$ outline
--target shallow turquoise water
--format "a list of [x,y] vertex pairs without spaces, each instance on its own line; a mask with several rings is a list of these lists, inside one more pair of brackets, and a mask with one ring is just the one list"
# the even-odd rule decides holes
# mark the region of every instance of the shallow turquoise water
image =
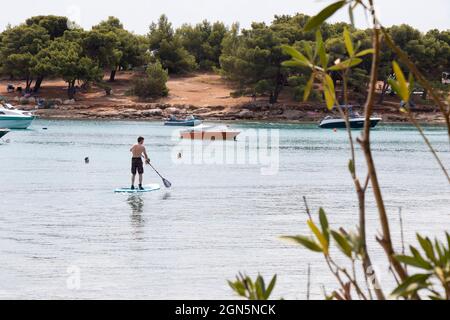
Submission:
[[[331,225],[351,228],[357,224],[357,204],[347,167],[349,151],[345,133],[318,129],[313,125],[271,124],[232,124],[233,128],[241,129],[252,137],[269,129],[280,138],[278,147],[272,144],[274,175],[263,175],[261,169],[267,164],[243,162],[220,163],[220,157],[206,157],[218,153],[209,145],[194,143],[195,153],[205,156],[200,162],[188,163],[189,148],[179,146],[179,140],[173,137],[175,130],[154,122],[38,121],[28,130],[12,132],[6,136],[11,142],[0,144],[0,298],[181,298],[204,299],[235,298],[225,282],[239,271],[246,271],[253,275],[260,271],[265,277],[277,272],[280,278],[273,297],[305,298],[307,263],[312,263],[312,298],[322,298],[322,283],[330,290],[337,287],[320,256],[280,241],[277,236],[289,234],[308,234],[302,197],[306,196],[313,211],[323,206],[328,213]],[[372,132],[374,156],[392,225],[393,239],[400,239],[398,208],[402,207],[406,241],[413,243],[415,232],[440,235],[450,228],[450,189],[439,168],[414,129],[408,126],[381,126]],[[152,162],[173,184],[172,189],[136,196],[113,194],[115,188],[128,186],[130,158],[128,150],[138,135],[144,135]],[[370,189],[368,199],[368,231],[375,263],[384,262],[382,252],[373,240],[379,226]],[[446,133],[442,127],[427,127],[426,132],[446,165],[450,168],[450,155]],[[159,178],[147,166],[144,183],[161,183]],[[381,280],[388,288],[390,281],[388,270],[380,269]],[[237,144],[228,141],[222,149],[227,152]],[[71,285],[74,274],[79,276],[79,287]],[[358,151],[358,170],[362,172],[362,154]],[[250,156],[262,148],[251,148]],[[90,158],[90,164],[83,163],[86,156]],[[182,149],[182,159],[176,158]]]

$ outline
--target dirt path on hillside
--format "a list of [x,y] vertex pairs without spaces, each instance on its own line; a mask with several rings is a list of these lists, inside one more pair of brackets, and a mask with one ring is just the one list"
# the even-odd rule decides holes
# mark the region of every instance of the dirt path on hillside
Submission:
[[[231,84],[223,80],[219,75],[208,73],[201,73],[188,76],[174,76],[170,78],[167,84],[169,91],[169,96],[152,102],[181,105],[195,105],[200,107],[215,106],[233,106],[243,103],[250,102],[249,98],[242,97],[238,98],[233,98],[229,95],[233,90]],[[130,72],[121,72],[117,74],[116,82],[108,83],[112,88],[112,96],[107,96],[103,90],[95,86],[85,93],[78,92],[76,98],[77,102],[94,106],[103,106],[126,105],[134,104],[143,102],[136,98],[126,94],[127,90],[132,86],[132,78],[138,76]],[[63,80],[59,80],[45,79],[38,96],[47,99],[58,99],[67,100],[66,84]],[[24,81],[18,81],[0,80],[0,95],[12,99],[19,96],[17,93],[7,93],[7,84],[12,84],[16,87],[25,87]]]

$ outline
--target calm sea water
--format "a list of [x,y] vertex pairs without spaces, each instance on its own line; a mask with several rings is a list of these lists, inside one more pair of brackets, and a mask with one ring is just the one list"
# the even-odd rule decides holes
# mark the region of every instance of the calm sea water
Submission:
[[[267,124],[232,124],[234,128],[260,134],[266,129],[279,129],[279,148],[274,144],[271,150],[279,155],[277,174],[263,176],[260,163],[187,163],[185,150],[180,160],[176,157],[179,141],[172,138],[173,129],[154,122],[37,121],[29,130],[12,132],[5,137],[11,140],[0,145],[0,298],[65,298],[135,298],[139,299],[154,298],[230,299],[235,297],[225,281],[241,270],[255,276],[259,272],[267,277],[277,272],[279,278],[273,297],[305,299],[308,262],[312,265],[311,292],[312,298],[322,298],[322,284],[329,290],[337,287],[320,256],[279,240],[280,235],[308,234],[302,197],[306,196],[313,211],[323,206],[328,213],[331,226],[353,228],[357,222],[357,205],[352,182],[347,170],[348,146],[345,133],[318,129],[313,125]],[[407,126],[381,126],[373,131],[373,149],[394,238],[399,249],[400,231],[398,209],[402,208],[406,242],[415,243],[415,232],[442,236],[445,230],[450,230],[450,189],[439,168],[414,129]],[[114,194],[115,188],[129,185],[130,147],[138,135],[143,135],[153,164],[174,184],[172,188],[139,196]],[[381,280],[387,289],[391,279],[387,270],[381,269],[384,257],[374,238],[380,228],[370,189],[368,195],[368,229],[372,258],[380,267]],[[442,127],[427,127],[426,132],[446,164],[450,168],[450,155],[447,136]],[[160,179],[147,167],[144,183],[160,183]],[[359,172],[362,172],[362,154],[358,151]],[[206,148],[195,152],[202,154],[212,152]],[[86,156],[90,158],[90,164],[83,163]],[[233,147],[235,142],[228,142],[226,148]]]

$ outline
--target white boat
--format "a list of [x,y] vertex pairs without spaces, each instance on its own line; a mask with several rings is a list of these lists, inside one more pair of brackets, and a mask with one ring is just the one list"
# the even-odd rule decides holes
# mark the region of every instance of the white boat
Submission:
[[209,140],[236,140],[240,132],[236,130],[231,129],[227,126],[213,126],[199,125],[191,129],[180,131],[180,137],[183,139],[188,139]]
[[15,129],[27,129],[31,124],[35,117],[32,112],[20,110],[9,104],[0,105],[0,128]]
[[[318,125],[322,128],[329,129],[346,128],[346,124],[344,119],[340,118],[326,117],[321,121],[322,122]],[[365,122],[365,118],[363,117],[351,117],[353,118],[349,118],[350,127],[355,129],[359,129],[364,127]],[[375,127],[382,119],[378,117],[371,117],[370,120],[370,127]]]
[[[358,112],[353,112],[353,106],[349,105],[350,106],[339,106],[343,109],[347,110],[349,117],[349,121],[350,127],[356,129],[360,129],[364,127],[365,123],[365,117],[361,116]],[[320,122],[319,127],[322,128],[329,129],[346,128],[346,124],[344,119],[339,116],[327,116]],[[375,127],[382,119],[382,118],[374,116],[370,118],[370,127]]]

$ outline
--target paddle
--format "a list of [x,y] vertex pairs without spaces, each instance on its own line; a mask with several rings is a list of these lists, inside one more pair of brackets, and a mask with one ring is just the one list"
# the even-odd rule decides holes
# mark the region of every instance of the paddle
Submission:
[[[162,180],[166,188],[170,188],[172,184],[159,173],[153,166],[150,162],[146,163],[151,166],[153,170],[157,173]],[[145,162],[145,159],[144,160]]]

